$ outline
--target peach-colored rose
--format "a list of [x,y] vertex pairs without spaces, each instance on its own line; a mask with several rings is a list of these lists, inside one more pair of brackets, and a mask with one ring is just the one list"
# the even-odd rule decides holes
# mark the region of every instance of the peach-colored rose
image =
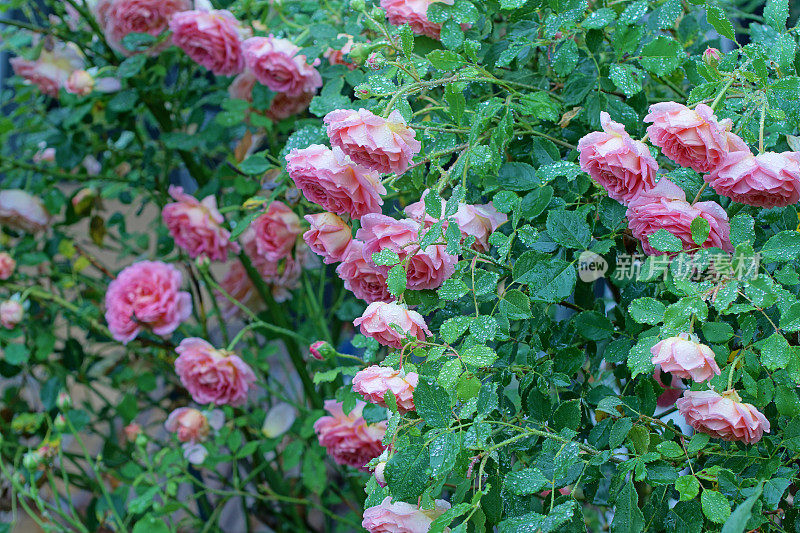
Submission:
[[297,97],[304,93],[315,93],[318,88],[322,86],[322,80],[320,74],[314,67],[320,63],[318,58],[312,64],[308,64],[305,55],[299,54],[301,49],[286,39],[278,39],[270,35],[269,37],[253,37],[244,41],[243,48],[246,66],[252,71],[258,81],[276,93],[283,93],[288,96]]
[[[193,6],[192,0],[113,0],[95,7],[96,16],[110,45],[124,55],[129,56],[135,53],[122,46],[122,40],[128,35],[134,33],[142,33],[157,37],[168,29],[168,23],[172,16],[179,12],[190,10]],[[163,43],[156,45],[146,52],[152,55],[158,53],[171,44],[168,40]]]
[[344,56],[350,53],[354,45],[354,41],[352,35],[341,33],[336,38],[346,38],[347,40],[344,45],[337,49],[329,48],[324,52],[323,57],[325,57],[331,65],[342,65],[351,70],[355,69],[357,66],[355,63],[345,60]]
[[412,159],[421,150],[421,143],[415,139],[415,132],[408,127],[402,115],[396,110],[391,113],[387,119],[380,117],[365,109],[355,110],[338,109],[328,113],[324,118],[328,135],[333,146],[337,146],[356,163],[378,172],[402,174],[407,170]]
[[676,401],[683,393],[686,388],[683,383],[679,378],[673,376],[669,385],[664,383],[663,376],[665,374],[660,367],[656,367],[653,374],[653,378],[661,388],[664,391],[657,397],[657,406],[662,407],[670,407],[674,405]]
[[31,233],[42,231],[49,227],[52,218],[45,208],[43,203],[39,198],[19,189],[0,190],[0,225],[6,225],[12,228]]
[[428,8],[432,3],[441,2],[452,6],[455,0],[381,0],[380,5],[385,10],[387,18],[392,25],[401,26],[407,23],[415,34],[420,35],[425,35],[434,39],[439,39],[440,35],[441,25],[436,23],[430,22],[427,17]]
[[800,199],[800,155],[796,152],[785,152],[781,153],[767,152],[755,156],[748,150],[729,153],[718,166],[708,175],[703,177],[718,194],[729,197],[739,203],[767,208],[780,207],[796,204]]
[[11,299],[12,300],[7,300],[0,303],[0,324],[7,329],[13,329],[23,320],[24,314],[24,309],[21,303],[17,300]]
[[630,137],[622,124],[612,121],[609,114],[604,111],[600,113],[603,131],[592,132],[581,138],[578,144],[580,155],[580,165],[583,171],[589,174],[594,181],[606,190],[610,197],[626,205],[643,190],[654,187],[658,166],[645,144]]
[[714,358],[714,352],[707,346],[699,343],[697,337],[686,333],[682,333],[677,336],[670,337],[659,342],[651,350],[653,365],[659,365],[663,371],[668,372],[679,378],[691,379],[697,383],[707,381],[716,375],[720,375],[720,370]]
[[94,87],[94,79],[86,70],[80,69],[72,72],[65,83],[65,89],[68,93],[81,96],[85,96],[91,93]]
[[158,261],[140,261],[122,270],[117,277],[109,284],[105,300],[106,310],[105,317],[113,337],[125,345],[136,337],[142,328],[149,329],[158,335],[169,335],[185,320],[190,316],[192,307],[191,294],[180,290],[182,275],[174,266]]
[[653,189],[643,192],[630,202],[626,215],[629,220],[629,226],[634,236],[641,241],[644,251],[649,255],[661,255],[665,253],[654,249],[649,243],[648,236],[663,228],[679,238],[683,245],[683,250],[690,253],[698,249],[691,236],[691,222],[698,217],[704,218],[710,224],[710,233],[707,239],[699,248],[717,247],[729,252],[733,250],[729,237],[730,227],[727,215],[720,205],[713,201],[701,202],[692,205],[687,202],[683,190],[666,178],[662,178]]
[[[370,533],[426,533],[430,531],[432,522],[452,507],[446,500],[434,500],[435,509],[429,510],[422,510],[417,506],[402,501],[392,502],[391,496],[387,496],[380,504],[365,509],[363,516],[362,526]],[[443,531],[451,531],[448,527]]]
[[415,247],[410,253],[406,268],[407,278],[407,287],[412,290],[435,289],[439,287],[449,278],[453,275],[458,257],[447,253],[445,245],[429,245],[423,250],[419,247]]
[[304,233],[303,238],[315,254],[323,256],[323,261],[327,264],[341,261],[352,238],[352,229],[338,216],[328,212],[304,216],[311,226],[309,230]]
[[[417,223],[409,219],[397,220],[382,214],[375,213],[364,215],[361,219],[361,228],[356,231],[356,238],[364,243],[362,250],[364,260],[373,265],[372,254],[387,249],[394,251],[402,258],[413,252],[418,248],[419,236]],[[381,265],[380,270],[386,272],[389,267]]]
[[381,195],[386,194],[386,189],[381,183],[379,175],[355,164],[336,146],[332,150],[322,145],[312,145],[303,149],[294,149],[286,156],[287,171],[297,186],[308,200],[321,205],[324,209],[340,215],[347,214],[358,219],[369,213],[380,213],[383,202]]
[[453,217],[460,229],[463,237],[472,236],[476,239],[472,246],[476,251],[487,252],[491,249],[488,240],[489,236],[508,220],[507,215],[499,212],[491,203],[481,205],[459,204],[458,209]]
[[708,172],[717,167],[730,151],[750,151],[743,140],[730,132],[733,123],[729,119],[718,121],[712,109],[704,104],[700,104],[693,110],[684,105],[673,102],[661,102],[650,106],[648,115],[643,120],[652,123],[647,129],[648,136],[653,144],[661,148],[663,154],[683,167],[691,168],[700,173]]
[[175,361],[175,370],[182,383],[192,396],[193,400],[200,404],[207,404],[240,406],[245,403],[250,386],[255,382],[256,377],[251,368],[236,354],[222,350],[218,350],[205,340],[198,338],[185,338],[175,350],[180,355]]
[[314,428],[321,446],[325,447],[336,463],[351,466],[363,471],[368,471],[366,464],[374,458],[379,456],[383,449],[382,441],[386,430],[386,421],[373,424],[367,424],[362,415],[366,403],[359,401],[350,413],[344,415],[342,403],[332,400],[325,400],[324,407],[329,414],[320,418],[314,423]]
[[[359,326],[362,334],[373,338],[383,345],[398,349],[402,349],[408,338],[423,340],[432,334],[428,328],[423,317],[415,311],[407,309],[404,305],[395,303],[373,302],[367,308],[362,315],[353,322],[355,326]],[[405,334],[402,334],[392,326],[396,326]]]
[[751,404],[741,403],[741,399],[735,391],[728,391],[721,395],[713,390],[697,391],[687,390],[682,397],[677,400],[676,405],[688,424],[696,430],[710,435],[715,438],[732,441],[741,441],[752,445],[760,440],[764,432],[770,433],[770,424],[766,417]]
[[211,428],[207,416],[197,409],[186,407],[176,409],[170,413],[165,423],[165,428],[169,431],[177,434],[178,440],[182,442],[200,442],[204,440],[208,437]]
[[386,273],[365,260],[363,256],[363,242],[354,239],[350,243],[341,263],[336,269],[337,275],[343,280],[345,289],[349,290],[357,297],[368,303],[379,301],[388,302],[394,299],[388,290]]
[[41,92],[54,98],[58,97],[60,88],[64,87],[73,71],[83,68],[83,60],[73,43],[65,44],[61,42],[57,42],[52,46],[45,46],[36,60],[30,60],[20,57],[11,58],[10,63],[15,73],[23,78],[29,83],[37,86]]
[[353,391],[362,395],[367,402],[387,407],[384,396],[387,392],[391,392],[395,397],[398,410],[403,413],[415,410],[413,394],[419,380],[419,375],[415,372],[403,373],[390,367],[372,365],[360,371],[353,377],[352,384]]
[[257,255],[267,261],[276,262],[288,256],[294,247],[298,236],[302,233],[299,217],[285,204],[274,199],[268,207],[267,211],[254,220],[251,227],[254,231],[255,239],[254,239]]
[[197,63],[218,75],[229,76],[240,73],[244,68],[244,59],[241,43],[243,35],[243,29],[237,19],[228,10],[214,10],[210,11],[190,10],[175,14],[169,21],[169,28],[173,31],[172,39],[175,45],[183,49],[185,53]]
[[6,252],[0,252],[0,280],[6,280],[10,278],[13,274],[15,270],[16,266],[16,262],[10,254]]
[[182,187],[170,186],[169,193],[176,201],[165,205],[162,211],[162,218],[176,244],[183,249],[193,258],[204,256],[213,261],[221,261],[226,259],[229,251],[233,253],[238,253],[240,249],[238,244],[230,240],[230,234],[222,225],[225,220],[217,208],[216,198],[211,194],[201,201],[190,195],[184,193]]
[[270,103],[270,107],[264,112],[265,116],[276,122],[280,121],[299,114],[306,110],[314,96],[314,92],[305,92],[295,96],[282,93],[276,93]]
[[236,76],[229,86],[228,91],[229,95],[234,98],[252,102],[252,92],[257,80],[255,76],[251,70],[245,69],[243,72]]

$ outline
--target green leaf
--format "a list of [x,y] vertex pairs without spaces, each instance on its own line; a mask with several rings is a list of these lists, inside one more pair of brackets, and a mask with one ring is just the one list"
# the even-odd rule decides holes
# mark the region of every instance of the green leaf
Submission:
[[577,278],[574,264],[547,256],[535,251],[530,251],[522,254],[514,264],[513,273],[515,281],[530,286],[530,297],[532,301],[559,302],[568,297],[572,294]]
[[498,175],[498,183],[504,189],[512,191],[524,191],[536,188],[541,184],[536,174],[536,170],[529,164],[518,162],[506,162],[500,169]]
[[505,478],[504,487],[514,494],[521,496],[526,496],[540,492],[545,486],[549,484],[549,480],[542,473],[539,469],[531,467],[508,473]]
[[464,95],[463,89],[461,89],[455,84],[449,84],[445,86],[444,96],[448,104],[448,110],[455,120],[457,124],[461,124],[461,119],[466,108],[466,99]]
[[648,297],[642,297],[632,301],[628,309],[631,316],[637,323],[655,325],[663,321],[666,308],[664,304],[654,298]]
[[731,241],[734,247],[747,242],[752,243],[754,239],[754,220],[752,216],[745,213],[740,213],[730,218],[730,224],[731,228],[730,233]]
[[613,450],[621,446],[625,440],[633,426],[633,421],[629,418],[621,418],[614,421],[609,438],[609,448]]
[[682,251],[683,247],[682,241],[677,237],[665,229],[662,228],[647,237],[650,245],[656,250],[664,252],[678,252]]
[[769,238],[762,248],[761,254],[764,261],[772,261],[783,262],[792,260],[800,256],[800,232],[794,231],[782,231]]
[[791,354],[788,341],[783,336],[778,333],[774,333],[765,340],[761,346],[761,362],[767,370],[773,371],[779,368],[785,368],[789,362]]
[[576,399],[561,403],[552,416],[552,424],[557,431],[567,428],[572,430],[576,430],[580,427],[581,417],[580,400]]
[[579,249],[587,249],[591,243],[591,229],[586,221],[585,216],[575,211],[555,210],[547,214],[546,226],[548,233],[552,239],[565,247]]
[[523,320],[531,317],[531,308],[530,299],[521,291],[517,289],[512,289],[505,292],[500,303],[501,312],[504,313],[509,320]]
[[526,4],[528,0],[500,0],[500,5],[501,9],[511,10],[520,8]]
[[388,289],[393,296],[398,296],[406,290],[407,280],[406,272],[402,264],[398,264],[390,268],[387,279],[387,285]]
[[163,518],[157,518],[151,515],[147,515],[137,521],[132,530],[132,533],[170,533],[170,530],[166,522]]
[[724,343],[731,339],[734,335],[733,327],[729,324],[724,322],[707,322],[702,325],[702,330],[703,334],[708,341],[714,343]]
[[487,346],[481,345],[474,345],[469,347],[461,352],[461,358],[464,363],[479,367],[487,367],[492,365],[497,359],[497,355],[493,349]]
[[716,30],[719,34],[735,42],[735,34],[733,25],[726,15],[723,9],[719,6],[715,4],[711,4],[710,0],[706,7],[707,20]]
[[587,339],[597,341],[611,338],[615,332],[614,327],[610,320],[602,314],[596,311],[584,311],[577,314],[573,319],[576,327],[580,335]]
[[605,27],[616,19],[616,12],[610,8],[601,8],[591,12],[582,25],[585,29],[601,29]]
[[386,266],[395,265],[399,263],[400,259],[398,254],[392,250],[387,248],[379,251],[372,254],[372,259],[375,264],[381,266]]
[[451,417],[450,398],[446,390],[437,383],[420,380],[413,394],[416,411],[431,427],[448,427]]
[[258,155],[252,155],[239,164],[239,169],[243,172],[250,175],[257,175],[262,174],[271,167],[269,161],[264,156]]
[[452,51],[446,50],[435,50],[427,54],[426,58],[429,60],[434,67],[440,70],[449,71],[454,70],[465,65],[466,61],[458,54]]
[[611,526],[611,533],[640,533],[644,531],[645,525],[644,517],[639,507],[638,499],[638,495],[633,482],[629,483],[624,483],[616,498],[613,520]]
[[675,482],[675,487],[680,496],[680,501],[686,501],[694,499],[698,495],[700,488],[700,484],[697,478],[693,475],[685,475],[678,478]]
[[710,233],[710,224],[704,217],[698,217],[691,221],[690,229],[693,241],[699,246],[702,246],[708,238]]
[[653,372],[654,366],[652,363],[652,356],[650,350],[658,341],[658,337],[645,337],[639,339],[636,345],[630,351],[627,362],[628,366],[632,373],[632,378],[640,374],[649,374]]
[[138,54],[127,58],[117,67],[117,73],[119,77],[125,79],[134,76],[141,71],[145,64],[148,56],[145,54]]
[[643,47],[640,62],[645,69],[657,76],[665,76],[671,74],[681,63],[685,54],[682,45],[670,37],[660,36]]
[[552,199],[554,191],[552,187],[544,185],[526,195],[521,201],[519,207],[519,213],[522,218],[529,219],[536,217],[544,211],[550,203]]
[[565,76],[573,71],[577,64],[579,59],[579,55],[577,43],[571,39],[564,39],[553,55],[552,63],[555,73],[559,76]]
[[613,64],[610,69],[609,76],[614,83],[627,97],[631,97],[642,90],[642,82],[644,76],[640,69],[627,64]]
[[467,331],[472,320],[472,318],[467,316],[458,316],[447,319],[441,326],[439,332],[442,338],[446,343],[451,344],[455,343],[461,335]]
[[767,0],[764,10],[764,19],[766,23],[777,31],[782,32],[786,29],[786,25],[789,15],[789,0]]
[[[664,457],[670,459],[674,459],[679,458],[684,456],[684,452],[680,445],[672,441],[663,441],[656,446],[656,450]],[[677,487],[677,481],[676,484]]]
[[730,504],[725,496],[716,490],[704,489],[701,495],[701,503],[703,512],[708,519],[713,522],[719,524],[724,523],[731,513]]
[[408,501],[416,501],[425,489],[429,478],[427,472],[430,456],[428,449],[421,440],[414,440],[399,448],[396,453],[389,460],[385,468],[385,477],[390,490],[395,499]]
[[637,0],[627,6],[620,16],[619,21],[624,24],[632,24],[636,22],[647,12],[648,4],[647,0]]
[[781,329],[787,332],[795,332],[800,331],[800,302],[794,304],[781,314],[779,325]]
[[18,366],[27,363],[29,359],[29,350],[24,344],[18,343],[9,343],[3,351],[3,358],[7,364]]
[[721,533],[744,533],[747,525],[751,517],[751,512],[753,507],[761,495],[763,485],[759,484],[755,489],[755,491],[731,513],[722,528]]
[[433,476],[438,476],[449,471],[455,466],[459,451],[461,450],[461,441],[458,434],[450,432],[446,432],[438,436],[429,446],[431,474]]

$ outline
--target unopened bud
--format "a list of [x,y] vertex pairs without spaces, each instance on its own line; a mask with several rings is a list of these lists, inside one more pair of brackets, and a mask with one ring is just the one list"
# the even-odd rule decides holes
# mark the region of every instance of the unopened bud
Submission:
[[713,48],[709,47],[704,51],[703,55],[703,59],[706,64],[710,66],[717,66],[721,58],[721,53],[717,48]]
[[336,353],[335,349],[326,341],[317,341],[310,346],[309,350],[312,356],[316,359],[320,360],[324,360],[335,355]]
[[210,265],[210,261],[208,257],[204,254],[202,254],[195,259],[195,263],[198,268],[201,272],[207,271]]
[[59,413],[54,420],[54,426],[57,431],[62,432],[66,431],[67,427],[67,423],[64,415]]
[[72,405],[72,401],[70,395],[65,391],[61,391],[57,396],[55,403],[59,410],[64,411],[69,409]]
[[139,436],[142,432],[142,428],[138,425],[140,424],[132,423],[125,426],[123,430],[127,441],[131,442],[135,442]]
[[355,96],[361,99],[365,99],[370,98],[373,94],[372,89],[366,84],[361,84],[355,87],[354,92]]
[[367,67],[373,70],[378,70],[384,66],[386,59],[380,51],[377,51],[370,54],[366,62]]
[[25,468],[30,471],[36,470],[42,462],[42,457],[39,451],[30,451],[24,454],[22,462]]
[[351,0],[350,3],[350,7],[352,10],[359,11],[364,11],[366,7],[365,1],[363,0]]

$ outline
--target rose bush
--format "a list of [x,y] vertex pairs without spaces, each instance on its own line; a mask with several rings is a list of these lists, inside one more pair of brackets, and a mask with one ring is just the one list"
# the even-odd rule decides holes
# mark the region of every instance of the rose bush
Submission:
[[26,516],[45,531],[160,533],[178,531],[560,532],[793,531],[800,529],[800,272],[800,55],[797,5],[786,0],[348,0],[257,2],[246,0],[10,0],[0,5],[2,48],[11,55],[0,132],[0,531]]

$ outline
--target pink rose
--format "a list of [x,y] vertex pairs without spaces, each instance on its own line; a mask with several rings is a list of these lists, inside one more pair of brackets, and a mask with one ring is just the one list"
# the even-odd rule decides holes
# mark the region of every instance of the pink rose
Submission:
[[385,461],[381,461],[375,466],[374,473],[375,478],[379,485],[383,487],[387,486],[387,483],[385,479],[385,468],[387,463]]
[[[430,531],[432,522],[452,507],[446,500],[435,500],[435,508],[431,510],[422,510],[417,506],[402,501],[392,502],[392,497],[388,496],[379,504],[364,510],[362,525],[369,533],[426,533]],[[448,527],[444,531],[451,531]]]
[[603,110],[600,114],[603,132],[592,132],[581,138],[578,144],[581,169],[590,175],[595,182],[605,189],[610,197],[626,205],[643,190],[654,187],[658,166],[645,144],[630,137],[622,124],[612,121],[609,114]]
[[449,278],[453,275],[458,258],[453,255],[447,253],[445,245],[430,245],[423,250],[419,246],[411,253],[406,267],[407,279],[407,287],[412,290],[435,289],[439,287]]
[[[289,250],[288,255],[279,260],[270,260],[260,253],[258,247],[256,231],[252,225],[243,234],[241,238],[244,250],[263,280],[271,287],[273,298],[278,302],[282,302],[291,298],[290,291],[299,287],[299,280],[303,267],[311,264],[313,257],[308,247],[303,243],[298,243],[294,250],[294,257]],[[303,230],[298,229],[298,234]],[[299,229],[299,217],[297,220]]]
[[33,162],[37,164],[44,163],[51,163],[55,162],[57,151],[52,147],[47,147],[46,142],[42,142],[38,144],[39,148],[32,158]]
[[[402,258],[413,252],[418,248],[419,236],[417,223],[409,219],[397,220],[382,214],[365,214],[361,219],[361,228],[356,231],[356,238],[364,243],[362,250],[364,260],[373,265],[372,257],[374,253],[387,249],[394,251]],[[389,267],[378,267],[385,273]]]
[[169,193],[176,201],[165,205],[162,211],[163,220],[176,244],[183,249],[193,258],[204,256],[213,261],[220,261],[225,260],[229,252],[238,253],[240,249],[237,243],[230,241],[230,233],[223,227],[224,219],[217,208],[216,198],[211,194],[201,201],[190,195],[184,193],[182,187],[170,186]]
[[356,163],[378,172],[402,174],[408,169],[411,159],[421,150],[421,143],[415,139],[415,132],[407,126],[405,121],[398,111],[393,111],[386,120],[363,108],[356,111],[341,109],[330,112],[324,118],[328,135],[333,146],[337,146]]
[[273,98],[268,109],[264,112],[265,116],[274,121],[277,122],[299,114],[306,110],[314,96],[314,92],[305,92],[295,96],[282,93],[276,93]]
[[[127,425],[123,428],[123,432],[127,441],[132,443],[136,441],[137,437],[142,433],[142,429],[140,425],[136,423],[132,423]],[[170,423],[170,427],[176,427],[171,424]]]
[[212,428],[212,422],[206,414],[196,409],[187,407],[181,407],[172,411],[165,422],[165,427],[167,431],[177,433],[178,440],[182,442],[197,443],[206,440]]
[[[409,310],[403,305],[395,303],[373,302],[367,308],[362,315],[353,322],[355,326],[359,326],[361,334],[373,338],[383,345],[397,349],[402,349],[408,338],[415,338],[421,341],[432,334],[428,328],[423,317],[415,311]],[[394,326],[397,326],[404,334],[400,333]]]
[[388,302],[394,299],[388,290],[387,283],[387,276],[385,272],[364,259],[363,254],[363,242],[352,240],[343,258],[342,262],[336,269],[337,275],[343,280],[345,288],[350,291],[358,298],[368,303],[372,303],[377,301]]
[[17,300],[7,300],[0,303],[0,324],[7,329],[14,329],[22,320],[24,316],[24,309],[21,303]]
[[29,233],[35,233],[44,230],[50,226],[51,217],[45,208],[43,203],[39,198],[19,189],[0,190],[0,224]]
[[365,403],[358,401],[352,411],[347,415],[343,413],[342,403],[332,400],[326,400],[324,406],[329,415],[321,417],[315,422],[314,427],[320,445],[326,448],[337,464],[351,466],[362,471],[368,471],[366,464],[374,458],[379,456],[383,449],[382,441],[386,430],[386,421],[368,425],[362,416]]
[[698,249],[691,236],[691,222],[698,217],[704,218],[710,224],[710,233],[707,239],[699,248],[717,247],[728,252],[734,251],[729,238],[730,227],[727,215],[720,205],[713,201],[701,202],[691,205],[685,199],[685,194],[681,188],[663,177],[653,189],[643,192],[630,202],[626,215],[629,220],[629,226],[634,236],[641,241],[644,251],[649,255],[661,255],[665,253],[655,250],[649,243],[648,236],[663,228],[679,238],[683,245],[683,250],[690,253]]
[[732,122],[728,119],[718,122],[711,108],[704,104],[700,104],[693,110],[684,105],[673,102],[661,102],[650,106],[649,113],[643,121],[652,123],[647,129],[648,136],[653,144],[661,148],[663,154],[683,167],[691,168],[700,173],[709,172],[719,165],[729,151],[749,151],[747,145],[737,136],[731,133]]
[[169,28],[173,31],[172,39],[175,45],[181,48],[192,60],[218,75],[229,76],[242,72],[245,66],[241,43],[243,30],[238,20],[228,10],[216,10],[208,11],[192,10],[178,13],[173,16],[169,22]]
[[352,384],[353,391],[362,395],[367,402],[387,407],[383,396],[389,391],[394,395],[399,412],[404,413],[415,410],[413,394],[419,380],[419,375],[415,372],[403,373],[390,367],[372,365],[360,371],[353,377]]
[[312,145],[303,149],[293,149],[286,157],[287,171],[297,186],[309,201],[321,205],[324,209],[340,215],[347,214],[354,218],[359,219],[369,213],[380,213],[383,202],[380,196],[387,193],[377,174],[352,163],[337,146],[332,150],[322,145]]
[[[136,53],[129,50],[122,45],[123,38],[132,33],[142,33],[157,37],[167,29],[170,18],[177,13],[192,9],[194,3],[190,0],[113,0],[107,3],[103,3],[95,7],[95,12],[109,44],[124,55],[130,56]],[[171,43],[167,41],[150,49],[148,54],[157,54]]]
[[105,299],[106,309],[105,317],[114,339],[126,344],[135,338],[143,327],[149,329],[157,335],[167,335],[175,331],[180,324],[190,316],[192,307],[191,294],[180,290],[182,275],[174,266],[158,261],[140,261],[122,270],[117,277],[109,284]]
[[752,445],[760,440],[764,432],[770,433],[770,424],[766,417],[751,404],[741,403],[741,399],[735,391],[731,390],[721,395],[713,390],[699,391],[687,390],[682,397],[677,400],[676,405],[688,424],[696,430],[710,435],[715,438],[732,441],[741,441]]
[[774,153],[766,152],[755,156],[749,150],[729,153],[718,166],[708,175],[703,177],[718,194],[729,197],[739,203],[766,208],[783,207],[797,203],[800,199],[800,154],[793,152]]
[[6,280],[10,278],[13,274],[15,270],[16,266],[16,262],[10,254],[6,252],[0,252],[0,280]]
[[344,56],[350,53],[354,44],[353,37],[350,35],[341,33],[337,35],[337,39],[346,38],[347,40],[344,45],[337,49],[329,48],[324,52],[323,57],[325,57],[331,65],[342,65],[351,70],[355,69],[357,66],[355,63],[345,60]]
[[252,102],[252,92],[257,80],[255,76],[251,70],[247,69],[234,78],[228,88],[228,92],[231,98],[239,99]]
[[415,34],[420,35],[425,35],[434,39],[439,39],[441,27],[441,25],[436,23],[430,22],[427,17],[427,12],[430,5],[437,2],[442,2],[448,5],[453,5],[454,0],[381,0],[380,5],[386,12],[387,18],[392,25],[398,26],[402,26],[407,23]]
[[674,405],[676,401],[682,394],[686,388],[678,377],[673,377],[671,382],[668,386],[664,383],[663,378],[664,373],[660,367],[656,367],[653,374],[653,378],[661,388],[664,391],[657,397],[657,406],[662,407],[670,407]]
[[662,370],[670,373],[675,377],[692,380],[699,383],[707,381],[716,375],[720,375],[720,370],[714,358],[714,353],[709,347],[697,342],[697,338],[687,333],[665,339],[656,344],[651,350],[653,365],[659,365]]
[[311,228],[303,234],[303,238],[314,253],[323,257],[324,263],[329,264],[341,261],[352,238],[352,229],[338,216],[328,212],[304,216],[305,220],[309,222]]
[[52,47],[43,47],[37,60],[28,60],[22,57],[15,57],[10,59],[10,63],[15,73],[26,80],[26,82],[37,86],[42,93],[54,98],[58,98],[60,88],[65,86],[70,76],[75,70],[83,69],[84,63],[74,44],[65,44],[61,42],[56,42]]
[[457,222],[463,237],[470,235],[476,239],[472,247],[477,250],[485,253],[490,250],[490,245],[488,241],[489,236],[508,220],[507,215],[499,212],[491,203],[479,205],[460,204],[453,218]]
[[305,55],[299,54],[301,49],[286,39],[279,39],[271,37],[253,37],[244,41],[243,48],[246,66],[254,73],[257,80],[268,87],[272,91],[296,97],[304,93],[314,93],[323,84],[319,72],[313,67],[319,64],[319,59],[315,60],[312,65],[307,64]]
[[180,355],[175,361],[175,370],[185,388],[189,391],[194,401],[200,404],[207,404],[240,406],[245,403],[250,386],[257,380],[252,370],[238,355],[222,350],[218,350],[205,340],[197,338],[185,338],[175,350]]
[[254,231],[255,239],[254,239],[257,255],[267,261],[276,262],[290,255],[298,237],[302,232],[299,217],[285,204],[274,199],[268,207],[267,211],[254,220],[251,227]]
[[[264,303],[260,299],[256,290],[243,265],[240,261],[237,260],[231,263],[224,277],[219,283],[221,288],[235,300],[251,310],[258,312],[263,307]],[[215,290],[214,294],[220,308],[223,317],[227,320],[231,319],[241,312],[241,309],[228,299],[219,291]]]
[[81,96],[85,96],[91,93],[94,87],[94,79],[88,72],[82,69],[80,69],[72,72],[65,83],[65,89],[68,93]]

